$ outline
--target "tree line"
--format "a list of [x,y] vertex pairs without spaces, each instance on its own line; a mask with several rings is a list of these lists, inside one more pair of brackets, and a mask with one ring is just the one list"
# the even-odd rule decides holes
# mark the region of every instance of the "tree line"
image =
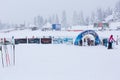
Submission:
[[[116,21],[120,21],[120,1],[118,1],[115,5],[115,7],[113,8],[107,7],[109,8],[103,8],[105,9],[101,8],[98,8],[88,16],[85,16],[83,11],[76,11],[72,12],[72,19],[68,18],[67,12],[65,11],[62,12],[61,16],[60,18],[60,14],[58,17],[58,14],[55,14],[50,16],[46,18],[41,15],[38,15],[34,17],[33,24],[38,27],[40,28],[45,24],[49,22],[49,23],[54,24],[61,24],[62,27],[67,28],[71,26],[79,26],[77,25],[82,26],[91,25],[95,23],[96,22],[100,22],[104,21],[107,22]],[[10,27],[10,25],[6,24],[5,24],[0,21],[0,28],[3,29],[1,28],[6,28]],[[105,19],[108,17],[111,16],[111,18],[107,20]],[[69,19],[71,20],[68,20]]]

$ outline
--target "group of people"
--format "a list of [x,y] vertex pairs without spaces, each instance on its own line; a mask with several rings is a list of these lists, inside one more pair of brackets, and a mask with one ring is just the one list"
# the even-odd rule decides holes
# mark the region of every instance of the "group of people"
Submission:
[[[89,38],[84,38],[82,41],[82,38],[79,42],[79,46],[84,46],[88,45],[89,46],[94,45],[94,40],[92,40]],[[116,42],[114,38],[113,39],[113,35],[110,35],[110,36],[107,42],[105,43],[108,43],[107,48],[109,49],[113,49],[113,42]]]
[[82,38],[79,42],[79,46],[90,46],[94,45],[94,40],[92,40],[89,38],[84,38],[82,41]]

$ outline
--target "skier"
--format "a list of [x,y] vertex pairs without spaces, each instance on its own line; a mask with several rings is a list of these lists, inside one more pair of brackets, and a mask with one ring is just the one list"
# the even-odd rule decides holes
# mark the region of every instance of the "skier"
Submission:
[[113,35],[111,35],[108,41],[108,49],[113,49],[112,45],[113,41],[114,43],[115,41],[113,37]]

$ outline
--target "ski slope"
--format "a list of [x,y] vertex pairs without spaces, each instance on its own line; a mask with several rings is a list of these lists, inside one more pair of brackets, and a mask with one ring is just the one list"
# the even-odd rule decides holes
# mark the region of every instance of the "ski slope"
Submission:
[[[15,66],[13,65],[12,64],[12,59],[10,60],[11,64],[7,67],[6,65],[3,69],[2,65],[0,65],[0,80],[120,80],[120,75],[119,77],[120,71],[120,44],[118,45],[114,44],[114,49],[110,50],[109,50],[104,46],[101,45],[97,46],[81,46],[83,47],[73,45],[59,44],[18,44],[20,45],[16,45],[15,51],[16,55],[16,62]],[[81,32],[43,32],[19,31],[14,31],[16,32],[4,33],[0,33],[1,34],[0,37],[9,37],[11,38],[12,36],[19,37],[28,37],[37,36],[37,37],[53,35],[56,36],[76,36]],[[97,32],[100,36],[101,38],[108,37],[112,34],[116,37],[118,35],[120,35],[118,31],[106,31],[102,32]],[[10,49],[12,47],[8,46],[9,50],[9,52],[11,52]]]

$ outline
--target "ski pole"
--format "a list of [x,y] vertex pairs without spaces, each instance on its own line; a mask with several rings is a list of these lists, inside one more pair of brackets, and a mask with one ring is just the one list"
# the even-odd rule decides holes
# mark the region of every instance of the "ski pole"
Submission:
[[13,63],[15,66],[15,45],[13,43]]
[[2,46],[0,46],[1,58],[3,69],[4,67],[4,62],[2,50]]
[[13,63],[15,66],[15,47],[14,36],[12,36],[12,40],[13,52]]

